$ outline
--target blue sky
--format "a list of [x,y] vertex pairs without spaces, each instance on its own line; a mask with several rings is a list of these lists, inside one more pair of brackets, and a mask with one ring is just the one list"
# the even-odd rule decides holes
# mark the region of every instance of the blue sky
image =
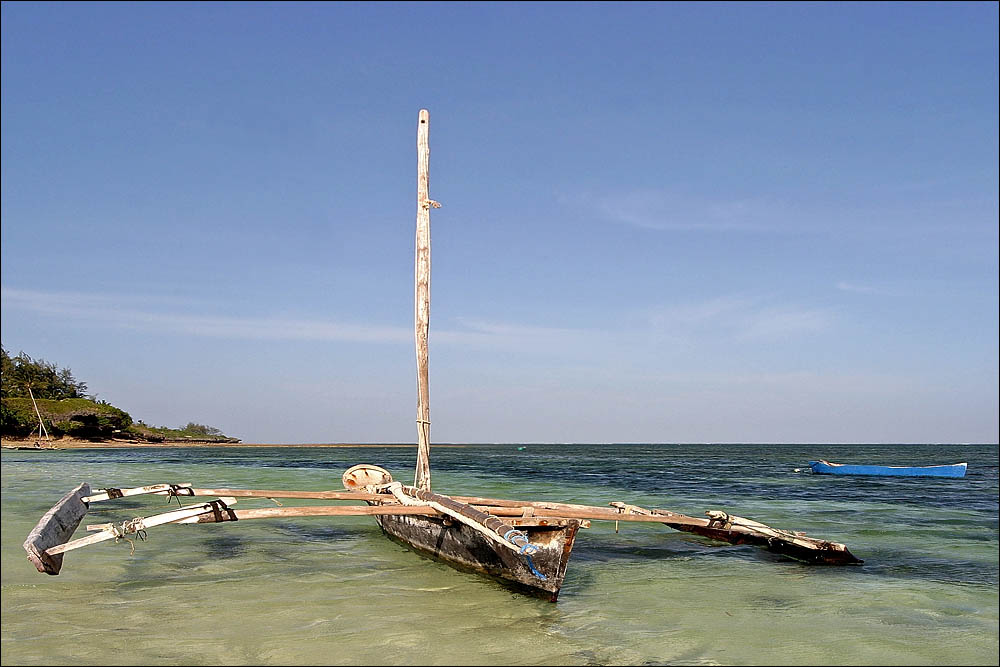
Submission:
[[249,442],[411,442],[416,439],[412,293],[417,112],[430,110],[432,226],[431,439],[444,442],[998,442],[998,5],[994,3],[13,3],[2,3],[2,341],[5,348],[70,367],[99,396],[152,425],[204,423]]

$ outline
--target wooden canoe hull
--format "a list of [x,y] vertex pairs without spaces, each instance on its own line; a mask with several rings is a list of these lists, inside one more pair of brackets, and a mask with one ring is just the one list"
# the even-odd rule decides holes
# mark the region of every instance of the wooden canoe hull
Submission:
[[961,463],[950,465],[922,466],[889,466],[836,464],[821,460],[808,462],[812,470],[816,474],[851,475],[888,476],[919,477],[947,477],[960,478],[965,476],[967,469],[967,463]]
[[513,521],[505,519],[527,534],[529,541],[540,549],[531,556],[531,565],[546,578],[541,578],[533,572],[527,558],[490,540],[465,524],[442,517],[430,517],[414,515],[386,515],[375,517],[386,536],[422,554],[461,570],[487,575],[518,591],[555,602],[561,588],[574,542],[582,522],[574,519],[552,519],[535,517]]
[[66,543],[73,534],[88,511],[89,506],[82,498],[90,496],[90,485],[84,482],[67,494],[43,516],[29,534],[23,545],[29,560],[36,568],[40,572],[56,576],[62,568],[63,554],[50,555],[45,551],[52,547]]

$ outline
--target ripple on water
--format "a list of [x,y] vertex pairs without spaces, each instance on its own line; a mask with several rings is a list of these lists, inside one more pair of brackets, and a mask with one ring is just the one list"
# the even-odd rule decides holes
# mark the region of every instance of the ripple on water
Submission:
[[[322,490],[339,487],[340,472],[363,459],[386,467],[404,480],[412,469],[412,451],[392,448],[350,449],[59,451],[45,461],[3,452],[2,507],[3,664],[92,664],[99,650],[126,664],[997,664],[997,447],[962,446],[890,448],[885,446],[529,445],[526,452],[479,446],[434,453],[435,488],[461,494],[603,504],[617,500],[700,515],[705,509],[719,509],[845,543],[867,563],[857,568],[808,567],[751,547],[725,545],[660,527],[600,524],[580,532],[558,605],[523,596],[487,579],[451,569],[385,539],[369,517],[262,521],[154,528],[130,557],[130,545],[107,543],[67,554],[64,574],[44,578],[28,565],[19,544],[41,514],[81,480],[96,486],[134,486],[159,482],[190,482],[198,485]],[[791,472],[816,456],[841,461],[886,459],[904,454],[913,461],[947,458],[994,462],[972,466],[967,479],[931,486],[911,480],[834,479]],[[123,504],[95,506],[87,521],[101,522],[164,511],[162,499],[129,500]]]

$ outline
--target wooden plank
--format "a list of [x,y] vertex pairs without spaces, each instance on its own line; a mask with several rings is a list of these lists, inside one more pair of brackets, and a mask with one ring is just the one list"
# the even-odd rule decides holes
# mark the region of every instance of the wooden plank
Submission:
[[[385,516],[396,515],[437,516],[441,514],[437,509],[424,505],[410,506],[391,504],[390,505],[360,506],[316,506],[240,509],[232,510],[237,520],[256,519],[331,516]],[[560,527],[577,520],[560,517],[535,516],[525,517],[520,509],[501,507],[480,508],[497,516],[509,516],[511,525]],[[178,523],[213,523],[217,520],[210,514],[202,514],[174,522]],[[582,526],[588,527],[590,523],[584,520],[580,522]]]
[[[253,489],[207,488],[194,488],[189,482],[180,484],[159,484],[133,488],[113,489],[110,499],[148,494],[168,495],[172,492],[176,495],[198,497],[222,496],[237,497],[280,498],[338,500],[373,501],[385,500],[387,495],[353,491],[304,491]],[[100,493],[91,495],[84,499],[85,503],[109,500],[109,492],[103,491]]]
[[500,508],[532,508],[536,515],[545,516],[599,520],[671,523],[708,526],[709,520],[684,515],[664,510],[656,510],[656,514],[643,514],[626,512],[614,508],[544,501],[509,500],[456,495],[450,497],[474,506],[486,506]]
[[39,572],[56,576],[62,568],[63,556],[59,554],[48,554],[47,549],[64,543],[72,536],[88,510],[88,505],[81,499],[90,494],[91,489],[87,483],[82,483],[67,494],[44,515],[29,534],[23,545],[29,559]]
[[304,491],[270,490],[230,489],[226,488],[211,489],[192,488],[193,496],[220,496],[243,497],[308,499],[325,500],[383,501],[387,499],[386,494],[379,494],[355,491]]
[[[362,516],[385,515],[439,515],[436,509],[426,506],[376,505],[374,506],[322,506],[280,507],[245,509],[238,509],[233,511],[237,520],[275,518],[330,516]],[[178,523],[213,523],[218,522],[213,514],[203,514],[178,521]]]
[[159,484],[140,487],[120,489],[116,488],[104,489],[99,493],[88,496],[82,500],[87,503],[103,501],[122,497],[126,497],[149,494],[166,494],[175,489],[179,495],[195,495],[189,492],[185,493],[180,489],[190,489],[191,483],[183,483],[181,484]]
[[[514,516],[530,511],[540,516],[618,521],[689,523],[693,525],[707,526],[709,521],[659,509],[654,517],[624,513],[618,509],[544,501],[539,502],[453,495],[448,497],[469,505],[487,507],[490,512],[500,516]],[[192,496],[218,496],[342,500],[350,500],[389,503],[395,502],[390,495],[355,491],[310,491],[264,490],[221,488],[214,489],[192,488]],[[506,508],[516,508],[516,513],[506,512]]]
[[[529,511],[534,512],[543,511],[542,516],[586,519],[655,522],[675,521],[681,523],[687,521],[695,525],[707,526],[708,520],[660,510],[655,518],[627,514],[613,508],[543,501],[529,501],[453,495],[448,497],[469,505],[490,507],[494,514],[505,508],[517,508],[519,513]],[[218,496],[241,497],[310,499],[325,500],[349,500],[371,502],[392,503],[396,501],[390,495],[357,491],[305,491],[216,488],[194,488],[187,484],[160,484],[132,489],[121,489],[122,495],[127,496],[143,493],[167,494],[171,486],[191,492],[182,494],[203,497]],[[93,497],[99,500],[107,494],[98,494]],[[503,516],[515,516],[504,511]]]

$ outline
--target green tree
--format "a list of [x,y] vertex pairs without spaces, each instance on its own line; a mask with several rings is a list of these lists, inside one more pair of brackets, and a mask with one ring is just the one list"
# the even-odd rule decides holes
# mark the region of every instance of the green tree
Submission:
[[12,361],[5,349],[0,344],[0,352],[2,352],[2,362],[0,362],[0,397],[5,398],[9,396],[10,384],[14,371],[14,366]]
[[59,369],[56,364],[40,359],[34,360],[22,351],[12,358],[0,344],[2,355],[2,368],[0,368],[0,393],[4,398],[29,397],[29,387],[35,398],[59,400],[69,398],[86,398],[87,384],[76,379],[69,368]]
[[181,431],[198,435],[209,436],[217,436],[222,435],[222,431],[220,429],[213,427],[189,422],[188,424],[180,429]]

